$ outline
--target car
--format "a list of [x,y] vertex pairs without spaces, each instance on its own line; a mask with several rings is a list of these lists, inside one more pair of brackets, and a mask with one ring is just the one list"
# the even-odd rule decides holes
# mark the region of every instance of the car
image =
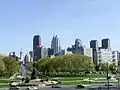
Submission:
[[32,87],[28,87],[24,90],[38,90],[38,88],[33,86]]
[[52,88],[62,88],[58,85],[53,85]]
[[107,84],[109,83],[105,83],[105,86],[113,86],[115,85],[111,83]]
[[19,90],[20,88],[21,87],[11,86],[10,87],[8,90]]
[[77,89],[81,88],[85,88],[87,86],[83,85],[79,85],[79,83],[76,87]]
[[33,90],[29,87],[28,87],[24,90]]

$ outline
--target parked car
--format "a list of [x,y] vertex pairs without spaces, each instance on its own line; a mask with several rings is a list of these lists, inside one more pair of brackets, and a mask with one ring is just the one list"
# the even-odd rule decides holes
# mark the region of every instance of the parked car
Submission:
[[108,83],[110,84],[106,83],[105,82],[105,86],[114,86],[114,84],[112,83]]
[[52,88],[62,88],[58,85],[53,85]]
[[79,83],[76,87],[77,89],[82,88],[86,88],[86,86],[84,85],[79,85]]
[[38,88],[33,86],[32,87],[28,87],[24,90],[38,90]]
[[7,90],[19,90],[20,88],[21,87],[13,86],[9,86],[11,87]]

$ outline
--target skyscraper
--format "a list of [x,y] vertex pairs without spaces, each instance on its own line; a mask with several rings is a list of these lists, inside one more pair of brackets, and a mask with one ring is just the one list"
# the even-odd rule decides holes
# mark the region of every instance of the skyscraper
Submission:
[[41,46],[41,39],[40,35],[35,35],[33,39],[33,51],[38,47],[36,46]]
[[82,43],[83,42],[79,39],[76,39],[75,42],[74,46],[73,44],[71,48],[69,47],[68,46],[67,51],[72,51],[73,54],[79,54],[84,55],[84,49]]
[[110,45],[110,41],[107,37],[107,39],[102,39],[102,49],[109,49],[110,51],[111,47]]
[[98,63],[98,49],[99,49],[98,45],[98,41],[96,40],[91,40],[90,43],[90,48],[92,48],[93,61],[96,66]]
[[75,41],[75,45],[72,46],[73,50],[72,52],[74,53],[83,55],[84,54],[84,50],[82,45],[82,41],[80,39],[76,39]]
[[61,51],[60,39],[57,35],[53,37],[51,43],[51,49],[53,49],[54,55],[61,52]]
[[40,53],[41,54],[39,51],[41,50],[39,50],[41,45],[41,40],[40,35],[35,35],[33,39],[33,60],[35,60],[40,57]]

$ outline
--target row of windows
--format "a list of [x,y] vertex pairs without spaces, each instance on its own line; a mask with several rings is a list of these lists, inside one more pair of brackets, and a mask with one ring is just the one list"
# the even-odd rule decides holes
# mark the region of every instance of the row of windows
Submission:
[[[115,62],[116,60],[117,59],[113,59],[112,62]],[[99,61],[100,62],[102,62],[101,58]]]

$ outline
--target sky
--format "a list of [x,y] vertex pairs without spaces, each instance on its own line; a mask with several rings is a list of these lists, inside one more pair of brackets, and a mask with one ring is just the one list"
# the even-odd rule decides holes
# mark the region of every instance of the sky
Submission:
[[0,0],[0,49],[0,53],[6,53],[14,51],[18,54],[22,47],[22,49],[24,53],[26,53],[30,50],[32,50],[33,36],[35,35],[39,35],[41,36],[42,44],[43,46],[50,47],[51,40],[54,34],[59,35],[61,41],[61,45],[63,49],[64,49],[73,44],[74,44],[75,39],[78,38],[82,40],[83,45],[85,45],[89,48],[89,41],[94,39],[98,40],[98,41],[100,45],[100,40],[104,38],[110,38],[113,50],[120,50],[120,40],[119,42],[120,34],[120,0]]

